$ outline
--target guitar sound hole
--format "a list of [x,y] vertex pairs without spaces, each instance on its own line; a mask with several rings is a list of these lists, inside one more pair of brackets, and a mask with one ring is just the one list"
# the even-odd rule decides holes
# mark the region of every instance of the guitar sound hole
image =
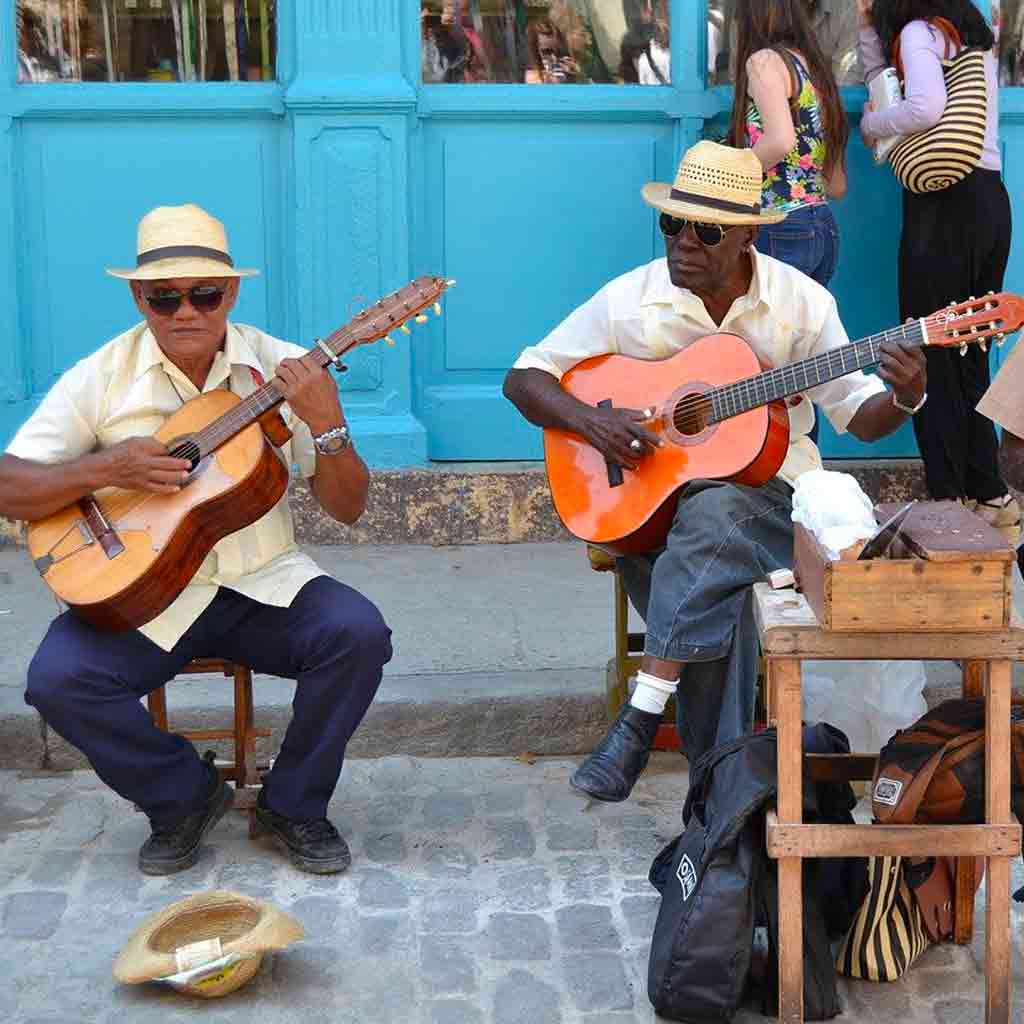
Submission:
[[677,404],[673,412],[673,425],[678,432],[685,436],[695,436],[700,434],[710,426],[712,421],[712,402],[707,398],[697,393],[683,397]]
[[195,470],[201,458],[201,452],[197,443],[193,440],[189,439],[185,439],[177,442],[169,450],[169,454],[174,457],[188,460],[191,464],[191,471]]

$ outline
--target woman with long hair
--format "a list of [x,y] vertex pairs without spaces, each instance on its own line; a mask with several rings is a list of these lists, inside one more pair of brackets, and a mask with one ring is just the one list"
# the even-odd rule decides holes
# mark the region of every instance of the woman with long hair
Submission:
[[787,213],[784,222],[760,228],[757,250],[793,265],[826,287],[836,268],[839,244],[838,230],[827,200],[841,197],[846,191],[845,150],[849,129],[830,62],[823,54],[812,29],[806,0],[740,0],[736,9],[736,76],[730,135],[733,146],[750,146],[764,168],[762,209]]
[[[943,114],[947,100],[942,60],[969,46],[985,51],[987,106],[985,145],[978,165],[962,181],[939,191],[918,194],[902,190],[903,222],[899,256],[899,299],[902,318],[922,318],[949,303],[1001,290],[1010,248],[1012,211],[1001,173],[997,73],[993,32],[971,0],[858,0],[861,19],[860,48],[862,61],[868,81],[891,61],[904,80],[904,100],[879,112],[866,105],[860,128],[867,142],[894,135],[907,135],[932,128]],[[999,471],[997,439],[992,422],[974,410],[990,382],[988,355],[978,346],[971,346],[962,358],[957,350],[928,350],[928,401],[912,418],[932,499],[960,499],[993,524],[1016,546],[1020,536],[1020,512]]]

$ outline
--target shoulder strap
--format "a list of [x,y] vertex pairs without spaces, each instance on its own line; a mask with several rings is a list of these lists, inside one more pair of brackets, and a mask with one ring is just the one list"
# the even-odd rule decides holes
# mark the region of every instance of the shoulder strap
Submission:
[[[938,29],[944,38],[944,52],[946,60],[952,59],[962,48],[963,42],[959,32],[953,23],[944,17],[938,16],[927,19],[929,24]],[[898,34],[893,45],[893,63],[897,71],[898,76],[902,81],[905,76],[901,53],[901,39]]]
[[799,130],[799,100],[801,89],[801,80],[794,57],[786,47],[777,45],[770,48],[778,54],[786,66],[789,73],[791,84],[791,95],[788,100],[794,125]]

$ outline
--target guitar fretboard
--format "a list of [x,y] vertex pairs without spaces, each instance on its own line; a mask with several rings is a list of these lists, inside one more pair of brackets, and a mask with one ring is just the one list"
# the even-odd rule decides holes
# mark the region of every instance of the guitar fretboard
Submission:
[[712,402],[710,422],[718,422],[807,390],[853,372],[875,365],[881,361],[880,348],[885,341],[894,341],[916,345],[924,344],[925,338],[920,321],[914,321],[830,351],[780,368],[765,371],[756,375],[710,391],[705,397]]

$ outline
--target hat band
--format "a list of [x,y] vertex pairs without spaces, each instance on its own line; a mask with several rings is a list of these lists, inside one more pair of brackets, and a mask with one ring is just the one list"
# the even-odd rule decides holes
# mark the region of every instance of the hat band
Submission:
[[741,204],[693,193],[687,192],[673,188],[670,194],[671,198],[678,201],[691,202],[711,208],[733,213],[759,215],[762,211],[760,202],[750,205]]
[[141,267],[147,264],[170,258],[194,257],[212,259],[231,267],[235,266],[232,259],[226,252],[201,246],[168,246],[147,251],[138,255],[137,260],[137,266]]

